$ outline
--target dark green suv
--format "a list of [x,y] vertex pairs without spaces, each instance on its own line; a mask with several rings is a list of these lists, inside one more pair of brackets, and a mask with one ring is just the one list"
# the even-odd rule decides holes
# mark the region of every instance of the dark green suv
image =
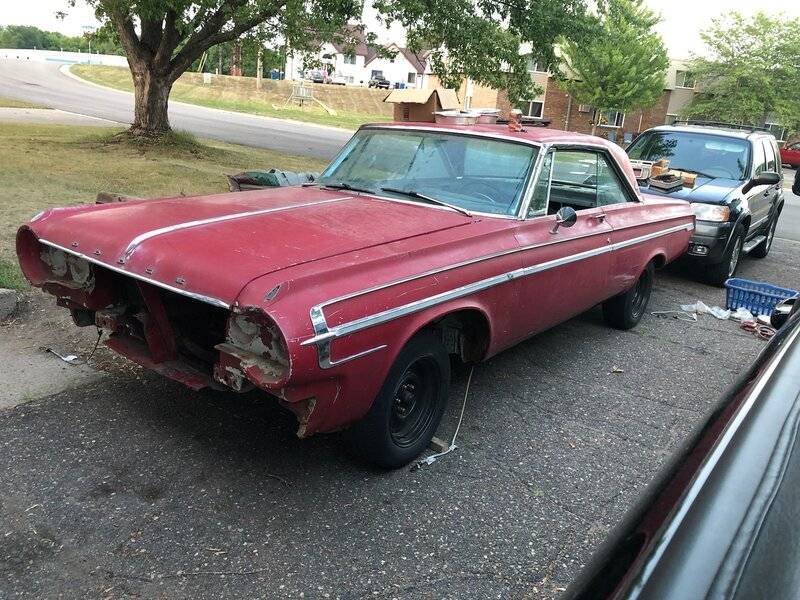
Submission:
[[699,267],[710,284],[721,285],[735,274],[741,258],[745,253],[760,259],[768,255],[773,239],[775,230],[783,205],[782,174],[778,147],[774,136],[764,131],[744,130],[728,126],[710,126],[705,124],[659,126],[644,132],[626,149],[632,161],[654,162],[663,159],[669,160],[669,169],[696,174],[694,186],[679,186],[667,190],[655,187],[649,179],[638,181],[644,193],[684,199],[691,203],[697,219],[696,228],[686,256]]

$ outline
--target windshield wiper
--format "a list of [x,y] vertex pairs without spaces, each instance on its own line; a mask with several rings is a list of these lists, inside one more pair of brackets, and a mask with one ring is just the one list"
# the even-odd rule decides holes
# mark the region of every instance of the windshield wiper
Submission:
[[376,192],[374,190],[351,185],[351,184],[345,182],[325,183],[317,182],[316,185],[330,189],[351,191],[358,192],[373,194]]
[[381,187],[380,190],[383,191],[395,193],[418,199],[437,205],[449,208],[470,217],[474,215],[469,211],[460,207],[443,201],[418,192],[414,190],[406,190],[390,187]]
[[696,170],[679,167],[671,167],[671,170],[681,171],[695,174],[699,176],[711,179],[714,179],[714,177],[705,173]]

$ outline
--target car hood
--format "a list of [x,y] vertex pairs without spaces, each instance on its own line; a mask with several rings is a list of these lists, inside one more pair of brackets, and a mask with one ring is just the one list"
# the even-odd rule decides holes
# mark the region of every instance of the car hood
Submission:
[[682,187],[668,193],[648,185],[639,187],[642,192],[650,195],[663,196],[694,202],[717,204],[724,204],[730,201],[734,191],[743,185],[742,181],[731,179],[702,177],[698,176],[693,188]]
[[177,289],[232,304],[243,287],[257,277],[293,266],[407,238],[472,223],[472,219],[461,214],[421,205],[392,201],[344,192],[295,187],[187,198],[171,198],[49,210],[36,218],[28,226],[38,238],[100,264]]

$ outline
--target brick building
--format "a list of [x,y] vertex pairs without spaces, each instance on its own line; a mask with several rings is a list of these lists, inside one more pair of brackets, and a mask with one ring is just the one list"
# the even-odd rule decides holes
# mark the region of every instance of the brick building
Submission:
[[[535,63],[531,63],[530,70],[532,79],[544,92],[538,97],[522,102],[517,107],[528,117],[549,122],[547,127],[591,134],[593,119],[599,119],[595,134],[619,143],[625,143],[646,129],[659,125],[672,123],[677,119],[682,109],[690,103],[695,93],[693,80],[684,61],[672,60],[665,81],[664,93],[655,105],[647,109],[624,114],[613,111],[598,113],[590,106],[577,103],[560,87],[549,73],[538,70]],[[507,114],[512,108],[504,92],[498,92],[495,106]],[[472,102],[472,106],[476,107],[480,105]]]

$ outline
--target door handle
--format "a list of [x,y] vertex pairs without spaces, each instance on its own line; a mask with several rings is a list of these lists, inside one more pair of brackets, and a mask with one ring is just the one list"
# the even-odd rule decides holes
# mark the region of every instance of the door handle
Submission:
[[597,214],[591,215],[591,218],[596,219],[599,223],[603,223],[605,220],[607,215],[603,213],[599,213],[601,214]]

